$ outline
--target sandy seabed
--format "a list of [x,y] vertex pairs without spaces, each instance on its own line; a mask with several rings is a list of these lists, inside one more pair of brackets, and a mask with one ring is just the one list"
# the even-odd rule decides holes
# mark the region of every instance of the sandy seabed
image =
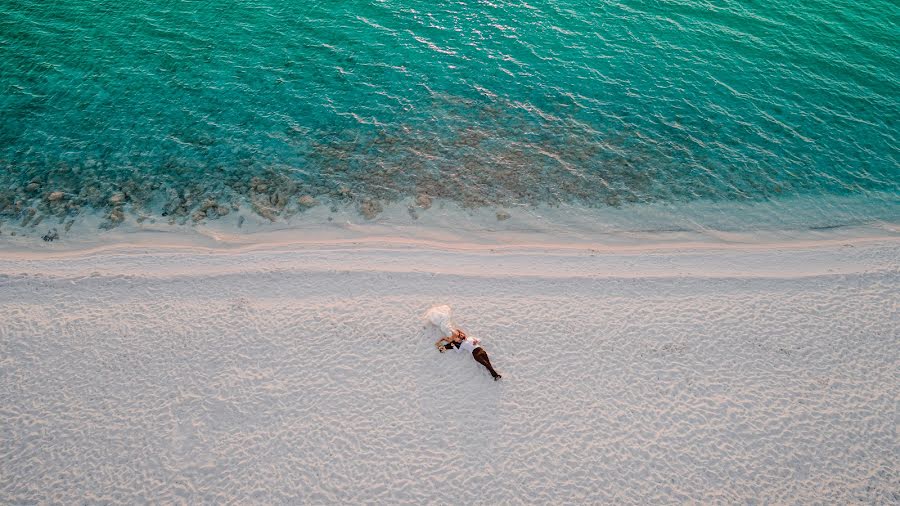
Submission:
[[[888,240],[817,246],[643,251],[538,248],[506,249],[342,244],[242,249],[120,247],[85,253],[0,255],[0,504],[144,503],[313,504],[403,503],[488,504],[549,503],[900,503],[898,427],[900,242]],[[504,380],[495,383],[469,356],[437,353],[420,316],[433,304],[451,304],[459,325],[481,339]]]

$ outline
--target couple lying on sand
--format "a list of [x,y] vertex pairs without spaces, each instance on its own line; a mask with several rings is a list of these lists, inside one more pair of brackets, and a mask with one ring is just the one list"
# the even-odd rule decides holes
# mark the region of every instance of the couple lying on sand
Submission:
[[480,345],[480,341],[476,338],[467,336],[462,330],[457,329],[452,331],[451,335],[447,337],[443,337],[436,342],[435,345],[441,353],[450,349],[455,349],[457,353],[464,351],[470,351],[474,360],[483,365],[490,373],[495,381],[499,380],[502,376],[494,370],[486,352]]

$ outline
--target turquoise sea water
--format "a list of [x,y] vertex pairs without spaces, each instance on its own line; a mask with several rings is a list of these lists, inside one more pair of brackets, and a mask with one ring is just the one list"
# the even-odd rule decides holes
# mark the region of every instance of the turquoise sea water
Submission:
[[181,219],[212,219],[231,204],[248,201],[260,213],[275,220],[319,202],[355,205],[373,217],[384,203],[422,196],[450,199],[471,207],[568,203],[623,208],[653,203],[785,201],[794,198],[852,198],[864,203],[835,225],[900,219],[900,5],[888,0],[785,1],[523,2],[485,1],[425,2],[416,0],[367,2],[203,1],[0,0],[0,219],[16,224],[38,214],[73,218],[89,209],[110,214],[112,225],[122,218],[117,210]]

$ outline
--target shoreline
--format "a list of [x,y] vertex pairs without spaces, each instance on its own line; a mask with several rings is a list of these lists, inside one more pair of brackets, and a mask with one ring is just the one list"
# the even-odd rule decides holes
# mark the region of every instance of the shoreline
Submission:
[[690,278],[703,279],[726,278],[786,278],[877,273],[897,273],[900,269],[900,236],[854,236],[826,240],[765,243],[678,243],[610,246],[601,244],[509,244],[449,243],[380,238],[322,241],[219,245],[142,243],[138,242],[98,246],[92,249],[55,251],[13,250],[0,251],[0,274],[8,277],[29,276],[74,278],[89,276],[128,276],[169,278],[228,275],[258,275],[276,272],[302,272],[430,273],[435,276],[481,278]]
[[719,203],[699,201],[680,204],[645,204],[613,208],[595,208],[573,205],[508,208],[463,208],[453,202],[436,199],[425,210],[412,203],[398,202],[384,206],[376,216],[363,217],[354,206],[317,206],[304,212],[271,220],[258,216],[245,204],[225,217],[193,223],[164,223],[154,218],[126,212],[120,225],[104,230],[105,218],[102,211],[83,214],[73,221],[23,226],[7,222],[0,225],[0,254],[10,255],[31,252],[37,255],[95,251],[123,247],[190,247],[224,250],[331,244],[373,244],[460,249],[591,249],[601,251],[643,251],[745,247],[795,247],[843,241],[900,239],[900,203],[890,204],[883,194],[875,208],[861,198],[831,197],[823,201],[812,197],[786,199],[781,201]]

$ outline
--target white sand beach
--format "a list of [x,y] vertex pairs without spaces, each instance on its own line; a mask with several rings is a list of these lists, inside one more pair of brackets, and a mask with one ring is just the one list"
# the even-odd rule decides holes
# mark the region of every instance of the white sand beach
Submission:
[[[88,250],[4,251],[0,256],[0,503],[449,504],[888,503],[900,503],[898,424],[900,250],[897,238],[793,244],[622,249],[538,246],[504,247],[400,241],[307,243],[236,247],[121,245]],[[434,304],[451,304],[458,324],[481,340],[503,379],[497,383],[466,354],[438,354],[420,316]]]

